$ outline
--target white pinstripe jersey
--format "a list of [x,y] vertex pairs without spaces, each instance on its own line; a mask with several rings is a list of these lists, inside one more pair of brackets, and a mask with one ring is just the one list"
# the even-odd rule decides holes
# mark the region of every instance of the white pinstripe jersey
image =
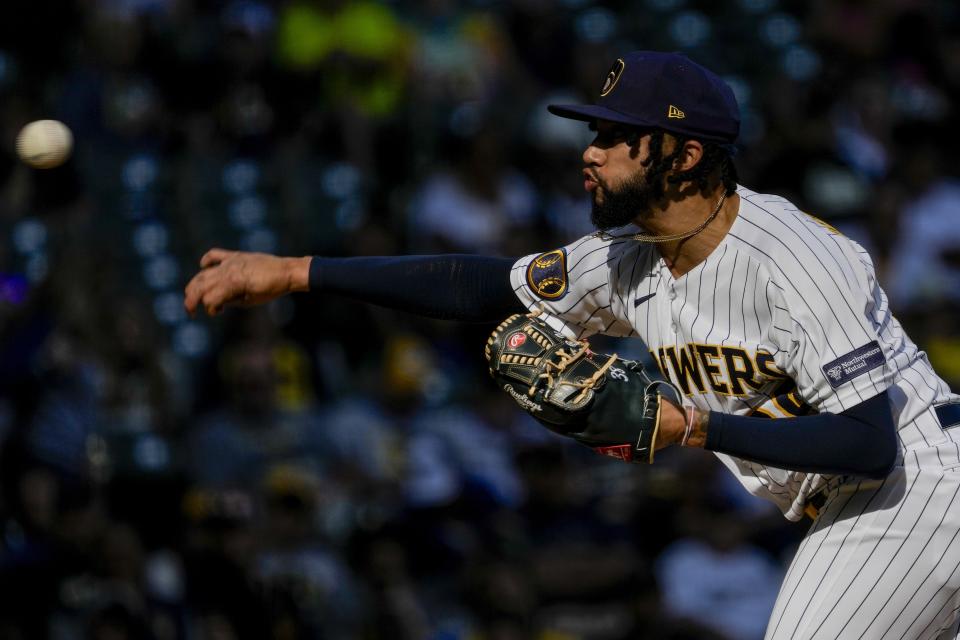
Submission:
[[[734,414],[779,417],[826,411],[838,413],[888,389],[899,432],[901,460],[905,452],[946,442],[960,463],[960,447],[948,439],[935,420],[919,419],[939,403],[960,398],[952,393],[890,312],[886,296],[877,282],[871,260],[862,247],[780,197],[756,193],[741,186],[739,213],[727,235],[705,261],[679,278],[673,277],[654,244],[587,236],[558,251],[524,257],[515,264],[510,277],[518,297],[531,309],[542,303],[551,316],[550,324],[570,337],[582,338],[597,333],[623,337],[637,336],[645,343],[662,370],[697,408]],[[831,480],[821,475],[793,472],[717,454],[749,491],[774,501],[791,521],[802,518],[804,500]]]

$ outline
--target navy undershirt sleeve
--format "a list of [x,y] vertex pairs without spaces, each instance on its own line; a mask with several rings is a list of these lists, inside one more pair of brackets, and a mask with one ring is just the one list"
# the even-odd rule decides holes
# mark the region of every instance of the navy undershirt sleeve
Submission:
[[527,312],[514,293],[510,281],[510,272],[515,259],[469,255],[437,255],[336,258],[313,257],[310,266],[310,291],[340,294],[357,300],[433,318],[475,322],[500,321],[510,314]]
[[814,473],[859,475],[881,479],[892,470],[897,454],[896,430],[886,390],[880,394],[838,414],[825,413],[807,416],[771,420],[766,418],[710,413],[705,448],[744,459],[791,470]]

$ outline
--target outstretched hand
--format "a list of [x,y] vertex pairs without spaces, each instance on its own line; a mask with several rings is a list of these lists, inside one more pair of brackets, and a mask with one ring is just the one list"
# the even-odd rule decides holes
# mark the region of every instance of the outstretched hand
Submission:
[[217,315],[227,306],[252,306],[265,303],[291,292],[308,290],[310,258],[287,258],[261,253],[235,251],[213,248],[200,259],[201,270],[187,284],[184,294],[184,307],[193,316],[199,307],[203,307],[209,315]]

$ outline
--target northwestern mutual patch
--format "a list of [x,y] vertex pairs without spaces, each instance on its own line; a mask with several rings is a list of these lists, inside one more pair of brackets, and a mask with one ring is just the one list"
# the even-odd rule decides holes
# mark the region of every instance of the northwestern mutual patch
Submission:
[[540,298],[553,300],[561,298],[567,291],[567,276],[566,253],[565,249],[558,249],[541,254],[532,260],[527,269],[527,283],[531,290]]
[[877,341],[873,341],[826,364],[821,367],[832,387],[836,388],[854,378],[870,371],[882,365],[885,361],[881,348]]

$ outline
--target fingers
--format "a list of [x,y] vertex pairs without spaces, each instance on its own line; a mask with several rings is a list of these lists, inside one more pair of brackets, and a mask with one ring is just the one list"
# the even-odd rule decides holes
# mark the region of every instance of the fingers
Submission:
[[208,315],[213,316],[217,315],[222,312],[227,297],[222,288],[216,288],[205,293],[200,300]]
[[[198,308],[203,307],[209,315],[217,315],[224,307],[237,303],[250,303],[269,300],[283,293],[283,272],[274,263],[281,263],[275,256],[213,248],[205,253],[200,261],[201,271],[194,276],[184,289],[184,307],[191,316],[195,315]],[[263,283],[264,278],[254,276],[267,272],[267,284]]]
[[184,304],[188,312],[193,316],[196,312],[198,308],[203,308],[209,316],[213,316],[218,315],[229,301],[229,296],[227,291],[222,287],[216,286],[205,290],[198,290],[189,292],[186,296]]
[[204,282],[206,272],[200,272],[189,281],[184,290],[184,307],[191,317],[195,316],[197,308],[201,301],[204,291]]
[[225,287],[220,277],[212,271],[206,269],[193,277],[184,289],[184,307],[191,316],[195,316],[198,308],[202,307],[211,316],[219,314],[222,310],[224,305],[229,301],[230,295],[229,289]]
[[232,251],[219,248],[212,248],[203,255],[200,261],[201,268],[205,269],[218,264],[228,257],[237,253],[236,251]]
[[195,316],[198,308],[203,307],[209,315],[215,315],[221,312],[229,297],[229,291],[223,285],[223,276],[218,268],[224,261],[240,252],[227,250],[219,248],[212,248],[203,255],[200,260],[201,271],[194,276],[186,286],[184,290],[184,307],[191,316]]

